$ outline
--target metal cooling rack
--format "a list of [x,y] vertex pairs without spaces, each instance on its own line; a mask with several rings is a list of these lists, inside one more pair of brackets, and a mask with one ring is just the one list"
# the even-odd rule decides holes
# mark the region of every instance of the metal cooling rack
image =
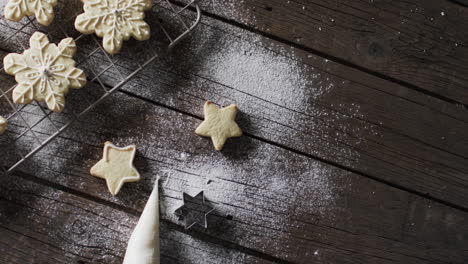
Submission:
[[[73,23],[76,16],[83,11],[80,0],[76,0],[78,6],[73,6],[71,0],[62,0],[54,10],[61,12],[63,20],[58,13],[51,26],[46,28],[39,25],[35,19],[27,17],[17,23],[8,21],[2,17],[0,21],[0,28],[2,32],[7,32],[0,40],[9,52],[21,53],[29,47],[29,38],[36,30],[47,34],[51,42],[58,43],[62,38],[73,37],[77,45],[77,54],[75,58],[78,67],[86,72],[88,79],[88,85],[78,90],[70,91],[66,98],[66,106],[64,112],[60,113],[51,112],[43,103],[35,102],[28,105],[17,105],[13,103],[11,95],[16,83],[13,76],[7,75],[2,67],[0,74],[0,115],[7,119],[9,124],[6,132],[0,136],[0,173],[10,173],[50,143],[80,118],[85,115],[113,93],[125,85],[149,64],[166,52],[174,47],[197,27],[201,19],[201,11],[195,0],[191,0],[186,6],[176,5],[169,0],[156,0],[153,9],[147,12],[147,16],[156,16],[155,19],[146,18],[152,29],[152,39],[147,41],[126,41],[120,55],[109,56],[104,50],[101,44],[102,40],[94,35],[83,35],[74,30]],[[189,12],[189,8],[197,12]],[[166,39],[162,42],[161,35]],[[2,57],[6,55],[4,51]]]

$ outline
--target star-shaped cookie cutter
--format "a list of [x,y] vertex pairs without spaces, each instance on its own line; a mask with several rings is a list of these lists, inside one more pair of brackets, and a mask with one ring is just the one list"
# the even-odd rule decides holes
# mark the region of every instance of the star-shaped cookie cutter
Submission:
[[206,200],[204,195],[204,191],[200,191],[196,196],[192,196],[184,192],[183,195],[183,205],[176,209],[174,213],[177,216],[184,219],[185,223],[185,229],[189,229],[196,225],[202,226],[203,228],[207,228],[208,226],[207,220],[207,216],[214,211],[214,208],[208,204]]

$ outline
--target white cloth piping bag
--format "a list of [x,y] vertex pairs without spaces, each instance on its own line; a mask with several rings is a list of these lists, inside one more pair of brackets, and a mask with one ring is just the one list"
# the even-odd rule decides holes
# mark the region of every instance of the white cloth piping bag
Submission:
[[159,231],[160,227],[159,214],[159,179],[157,179],[153,190],[151,194],[140,218],[129,240],[123,264],[160,264],[160,244]]

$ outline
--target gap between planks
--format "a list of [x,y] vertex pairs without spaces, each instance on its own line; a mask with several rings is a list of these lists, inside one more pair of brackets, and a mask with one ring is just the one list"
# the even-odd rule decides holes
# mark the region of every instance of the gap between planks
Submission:
[[[347,227],[347,222],[346,217],[342,219],[343,221],[342,223],[340,219],[340,223],[338,226],[334,226],[330,227],[329,225],[320,225],[314,220],[311,221],[310,214],[314,212],[310,211],[306,211],[309,212],[305,214],[303,213],[299,213],[292,218],[287,218],[292,220],[291,222],[288,220],[292,227],[296,227],[302,229],[291,230],[288,228],[284,230],[288,230],[287,236],[291,238],[291,241],[288,243],[297,243],[296,241],[302,240],[302,243],[309,246],[316,247],[316,243],[320,244],[319,248],[321,248],[327,252],[331,255],[335,256],[340,255],[342,258],[348,254],[352,253],[353,254],[357,254],[356,256],[361,259],[371,261],[368,259],[373,258],[388,257],[392,256],[394,252],[390,251],[390,256],[383,256],[380,254],[381,250],[396,242],[400,246],[396,246],[397,248],[401,246],[401,243],[406,243],[410,241],[414,241],[414,239],[410,239],[406,242],[400,241],[399,235],[394,235],[400,233],[398,232],[392,234],[381,234],[382,232],[378,230],[372,230],[372,232],[368,234],[367,232],[357,231],[361,228],[357,228],[355,231],[351,231]],[[174,197],[178,196],[181,190],[178,186],[178,182],[184,185],[186,180],[193,180],[194,184],[189,186],[188,189],[197,188],[201,188],[196,183],[200,177],[203,178],[204,173],[199,174],[188,167],[182,170],[178,170],[179,166],[177,166],[178,162],[184,162],[183,160],[179,160],[180,155],[178,153],[180,150],[184,151],[190,155],[194,150],[202,148],[204,149],[202,156],[206,157],[212,153],[211,148],[206,148],[205,140],[199,139],[194,135],[190,133],[186,133],[181,131],[190,131],[192,127],[194,127],[198,123],[197,119],[174,112],[161,107],[151,106],[153,105],[148,103],[144,104],[139,104],[136,102],[141,101],[134,98],[119,93],[115,96],[123,97],[118,100],[114,100],[118,98],[112,98],[114,103],[118,102],[122,102],[122,99],[127,99],[135,103],[129,104],[124,104],[128,106],[131,105],[147,105],[149,109],[153,109],[157,111],[155,112],[151,111],[147,112],[145,111],[148,115],[141,116],[141,120],[146,120],[145,116],[148,117],[152,117],[149,119],[156,122],[167,117],[169,121],[170,120],[174,120],[176,116],[182,118],[188,122],[191,118],[191,122],[185,123],[189,125],[183,125],[183,129],[178,132],[179,134],[177,138],[181,139],[182,138],[186,139],[191,139],[198,142],[193,148],[187,149],[183,147],[181,148],[177,148],[172,151],[173,140],[169,138],[166,140],[162,140],[161,145],[157,144],[158,145],[148,146],[147,144],[147,148],[142,148],[141,150],[143,155],[139,157],[141,159],[148,160],[146,161],[140,160],[142,166],[147,163],[147,173],[152,172],[157,174],[162,173],[168,177],[172,176],[172,178],[174,181],[170,188],[165,188],[171,195],[164,195],[170,200],[174,200]],[[42,175],[46,178],[61,185],[63,179],[63,183],[67,185],[69,188],[78,189],[90,194],[94,196],[95,192],[89,193],[88,191],[93,186],[97,188],[102,191],[102,182],[88,178],[88,172],[82,169],[84,164],[84,167],[89,167],[95,158],[90,158],[90,154],[85,153],[94,153],[92,156],[97,153],[100,152],[102,148],[98,147],[92,147],[93,150],[91,152],[85,151],[81,152],[81,151],[77,152],[78,149],[83,150],[80,146],[89,146],[84,142],[93,142],[95,143],[91,146],[96,145],[100,145],[102,141],[100,140],[105,140],[109,135],[113,135],[113,137],[118,137],[127,138],[132,141],[136,140],[131,136],[135,133],[127,134],[125,137],[125,131],[121,136],[118,132],[121,130],[121,126],[116,124],[113,120],[116,113],[109,113],[109,115],[106,115],[105,120],[110,121],[109,125],[110,124],[115,124],[116,126],[111,126],[102,130],[103,135],[95,134],[93,127],[89,127],[89,129],[83,131],[84,138],[79,137],[81,140],[76,141],[74,145],[72,145],[76,147],[71,147],[69,151],[65,150],[62,157],[71,162],[71,163],[64,160],[65,163],[60,163],[67,166],[62,168],[66,171],[59,168],[55,168],[54,164],[47,165],[45,161],[49,159],[48,157],[57,157],[53,147],[49,153],[44,156],[39,155],[39,160],[35,160],[39,163],[36,164],[40,166],[43,164],[47,166],[47,170],[45,175]],[[286,216],[283,211],[284,207],[281,199],[276,199],[273,201],[278,201],[280,204],[268,206],[263,206],[264,203],[261,201],[265,201],[263,198],[269,199],[267,198],[270,197],[269,193],[271,192],[271,188],[267,188],[263,189],[259,189],[262,190],[258,196],[257,192],[251,193],[252,189],[246,192],[248,198],[247,200],[241,199],[243,200],[238,203],[233,201],[237,201],[237,200],[229,195],[227,195],[231,198],[226,198],[228,202],[232,200],[235,204],[229,204],[230,209],[226,210],[222,210],[220,211],[233,213],[237,214],[236,212],[238,208],[244,208],[245,203],[245,209],[241,209],[242,212],[239,212],[239,221],[232,222],[232,226],[235,223],[239,224],[239,229],[235,228],[236,232],[230,234],[236,236],[232,238],[234,243],[237,243],[237,239],[234,238],[237,237],[243,237],[238,234],[244,234],[244,232],[249,232],[247,233],[256,236],[256,232],[261,231],[265,231],[265,229],[269,229],[273,230],[273,233],[264,234],[266,237],[275,235],[276,238],[278,234],[282,238],[281,233],[283,229],[278,226],[271,226],[275,221],[266,221],[266,223],[271,223],[267,225],[257,224],[258,217],[266,216],[272,214],[276,217],[282,218]],[[368,190],[366,191],[363,190],[363,193],[368,193],[370,195],[371,195],[370,191],[375,190],[375,191],[380,190],[376,193],[382,193],[382,197],[381,195],[380,198],[384,199],[379,201],[383,202],[388,200],[383,197],[389,198],[394,196],[392,195],[395,194],[397,199],[396,200],[392,199],[387,199],[397,203],[397,211],[394,211],[395,207],[394,206],[388,207],[383,205],[383,208],[387,208],[385,212],[390,214],[387,216],[396,221],[391,221],[387,222],[386,218],[381,219],[374,223],[372,219],[367,219],[370,221],[365,221],[362,223],[369,223],[365,225],[369,225],[374,228],[376,223],[378,227],[386,224],[385,223],[389,224],[392,229],[395,227],[399,226],[398,223],[402,223],[404,227],[411,222],[407,222],[413,217],[408,218],[408,214],[402,214],[397,217],[393,219],[393,215],[398,211],[402,212],[401,210],[408,213],[408,208],[404,200],[408,199],[409,204],[413,204],[414,199],[419,200],[417,207],[421,207],[426,208],[426,203],[430,204],[428,208],[432,208],[435,205],[441,209],[445,212],[445,210],[449,210],[449,211],[453,210],[453,213],[458,216],[463,217],[463,214],[458,213],[457,211],[449,207],[438,205],[429,201],[421,202],[425,200],[417,196],[389,187],[386,185],[358,176],[352,178],[357,181],[356,184],[363,187],[367,186],[366,181],[370,185]],[[264,153],[265,148],[260,149],[254,146],[258,144],[261,145],[266,146],[266,149],[277,149],[278,152],[274,151],[272,155],[275,157],[279,157],[273,159],[273,164],[279,164],[264,174],[265,175],[270,175],[270,173],[276,170],[280,171],[280,175],[284,175],[288,178],[289,173],[292,173],[291,176],[298,172],[290,172],[281,165],[283,163],[278,163],[274,162],[275,161],[279,161],[284,159],[280,157],[292,156],[292,157],[296,156],[297,159],[292,158],[292,163],[295,159],[297,163],[298,160],[305,162],[300,164],[314,163],[313,161],[306,157],[292,153],[287,154],[287,151],[281,150],[281,148],[275,147],[268,147],[269,145],[256,140],[251,140],[244,136],[244,139],[240,139],[244,142],[252,142],[253,148],[257,150],[253,152],[253,149],[248,150],[241,150],[238,152],[239,148],[234,148],[236,149],[235,153],[242,154],[245,154],[246,152],[252,152],[252,158],[260,160],[264,158],[264,156],[258,156],[259,153]],[[333,247],[333,249],[328,250],[327,248],[335,243],[330,243],[332,238],[335,237],[337,238],[337,243],[342,244],[343,236],[349,236],[353,239],[357,237],[355,236],[360,236],[364,235],[364,237],[371,235],[376,232],[377,233],[376,237],[381,238],[386,241],[375,241],[380,243],[378,244],[385,243],[390,243],[389,245],[382,247],[378,251],[371,250],[369,251],[370,248],[375,248],[374,246],[370,246],[371,243],[367,245],[361,249],[366,249],[361,253],[357,253],[361,250],[356,250],[353,245],[349,248],[345,247],[343,250],[343,245],[340,245],[337,247]],[[349,192],[345,192],[350,195],[343,196],[339,195],[338,197],[343,197],[344,200],[340,199],[339,205],[340,204],[342,209],[346,208],[353,208],[352,204],[350,204],[351,207],[346,206],[342,207],[347,203],[345,199],[352,199],[349,201],[359,201],[363,203],[362,206],[366,206],[368,200],[367,198],[361,199],[363,197],[354,197],[353,194],[354,193],[350,188]],[[128,206],[128,203],[134,204],[129,207],[135,208],[141,208],[141,205],[137,205],[133,197],[127,195],[126,197],[122,195],[124,206]],[[103,121],[99,116],[103,117],[102,116],[105,112],[100,111],[96,117],[98,119],[91,118],[89,125],[94,126]],[[348,179],[347,175],[352,175],[343,171],[335,168],[330,175],[341,175],[343,179]],[[398,256],[393,256],[399,259],[401,258],[405,259],[407,257],[412,257],[407,255],[413,255],[406,251],[407,246],[403,246],[405,247],[399,248],[404,253]],[[322,229],[330,230],[326,233],[330,235],[329,239],[327,235],[324,242],[323,239],[320,239],[321,236],[317,236],[315,239],[315,234],[318,232],[326,231]],[[241,181],[249,183],[250,173],[252,173],[248,170],[238,176],[244,175],[240,178],[244,179]],[[371,214],[371,212],[378,213],[379,209],[378,210],[371,201],[372,207],[368,208],[370,211],[365,210],[362,212],[367,212],[363,216],[369,214]],[[174,128],[173,126],[172,129],[163,129],[158,133],[155,134],[158,138],[162,135],[169,133],[171,133]],[[263,185],[269,186],[268,183],[270,181],[269,177],[265,178],[265,176],[258,184],[258,186],[265,186]],[[257,207],[261,209],[261,210],[251,218],[246,216],[253,212],[252,209]],[[294,259],[290,260],[291,261],[295,261],[295,259],[300,257],[289,254],[291,253],[290,251],[287,255],[282,255],[281,258],[286,258],[289,260],[289,256]],[[304,230],[309,230],[309,226],[311,231],[309,234],[314,236],[314,238],[310,237],[303,237]],[[247,239],[248,240],[242,240],[247,244],[247,248],[250,243],[256,250],[259,245],[255,244],[251,244],[251,240]],[[236,191],[235,190],[244,190],[242,189],[237,189],[235,184],[234,186],[229,185],[231,190],[233,190],[232,195],[235,195]],[[131,109],[135,110],[135,108],[130,107],[130,109],[126,108],[120,109],[120,111],[131,113]],[[67,171],[76,166],[77,166],[78,170],[68,175]],[[80,187],[83,180],[87,183],[90,183],[90,185],[83,189]],[[130,188],[139,188],[143,186],[151,186],[147,181],[147,184],[139,184],[139,186],[133,186]],[[213,234],[211,231],[206,231],[208,232],[216,237],[221,234],[217,233],[221,230],[216,231],[216,229]],[[437,235],[432,241],[437,245],[437,249],[439,246],[439,242],[435,242],[433,241],[438,241],[439,237]],[[86,134],[87,135],[93,137],[97,136],[102,139],[93,140],[92,138],[87,138]],[[275,250],[272,251],[270,246],[269,254],[277,256]],[[232,182],[233,179],[237,178],[236,176],[232,179],[222,179],[223,177],[219,180]],[[135,139],[141,143],[137,145],[143,145],[143,142],[139,141],[148,141],[145,139],[140,139]],[[98,192],[99,197],[107,200],[108,195],[103,195],[102,198],[99,194],[102,192]],[[367,244],[367,239],[363,239],[359,244]],[[146,132],[152,133],[150,128],[154,126],[150,120],[149,125],[150,131]],[[354,207],[360,213],[363,208],[361,207]],[[171,125],[179,126],[175,123],[179,123],[176,121],[171,121]],[[178,176],[180,172],[184,174],[179,177],[173,178],[177,173]],[[70,186],[65,179],[71,180],[73,182]],[[33,170],[28,170],[31,172],[28,174],[36,174],[34,168]],[[256,227],[252,230],[245,225],[253,226]],[[446,228],[441,228],[440,227],[434,229],[443,231]],[[424,256],[420,254],[416,254],[418,259]],[[290,205],[294,207],[295,202],[292,203],[286,202]],[[437,226],[443,223],[441,222],[433,223]],[[254,201],[259,201],[259,203],[254,202],[251,204],[252,201],[249,200],[254,198],[253,202]],[[230,174],[227,170],[225,174],[226,174],[228,178]],[[193,160],[195,163],[192,164],[198,164],[198,158],[197,160]],[[232,241],[228,233],[228,241]],[[140,189],[137,193],[141,193],[144,190]],[[375,263],[373,262],[369,262],[365,261],[361,263]],[[142,127],[140,128],[136,128],[136,130],[145,129]],[[234,154],[233,158],[239,157],[235,154]],[[58,174],[53,177],[54,172]],[[253,189],[258,190],[255,185]],[[415,219],[413,221],[419,222],[419,220]],[[146,190],[145,193],[149,193],[149,190]],[[224,199],[218,196],[223,202]],[[279,206],[279,210],[276,209],[276,206]],[[223,219],[221,218],[222,223],[225,223]],[[296,250],[291,248],[293,253]],[[76,158],[77,163],[73,162]],[[153,164],[154,161],[159,165]],[[142,109],[147,109],[147,107],[143,107]],[[391,201],[389,205],[394,204]],[[387,238],[388,235],[393,238]],[[302,263],[310,263],[308,262],[299,262]],[[91,134],[86,133],[87,130]],[[148,138],[149,134],[144,138]],[[62,176],[58,176],[60,175],[64,175],[64,179]],[[315,196],[311,194],[311,198]],[[334,168],[328,165],[327,167]],[[408,230],[405,228],[401,229],[404,230]],[[457,257],[457,254],[452,256]],[[132,139],[128,138],[128,137],[129,135]],[[173,172],[169,172],[168,169],[172,171]],[[287,206],[288,209],[292,207]],[[380,205],[376,207],[381,208]],[[409,233],[410,237],[413,236]],[[113,105],[111,102],[109,105]],[[153,152],[152,149],[156,149]],[[71,154],[73,158],[69,156]],[[157,171],[153,171],[153,167],[155,170]],[[49,178],[49,176],[52,176],[52,178]],[[242,182],[237,184],[243,184]],[[177,201],[180,199],[176,199],[175,201]],[[376,217],[380,217],[377,214]],[[169,219],[173,219],[170,216]],[[227,216],[226,219],[230,219]],[[293,233],[289,233],[290,230]],[[383,233],[387,233],[385,230]],[[340,232],[344,232],[341,235]],[[431,232],[432,235],[435,232]],[[222,234],[221,237],[225,237]],[[311,250],[310,253],[314,253]],[[303,260],[307,260],[304,257]],[[417,260],[415,263],[419,263]],[[164,127],[169,127],[167,126],[161,126]],[[108,123],[107,121],[103,123]],[[344,186],[340,184],[339,186]],[[288,197],[287,195],[283,197]],[[434,210],[433,208],[429,210]],[[380,213],[385,213],[380,211]],[[74,144],[71,141],[70,143]],[[304,194],[305,195],[308,197],[308,195]],[[427,251],[422,249],[420,250]],[[167,153],[164,151],[168,151]],[[38,161],[42,160],[42,162]],[[344,175],[340,174],[344,173]],[[48,176],[44,176],[46,175],[50,175]],[[81,179],[81,177],[85,177]],[[366,194],[363,196],[367,196]],[[386,204],[385,202],[382,204]],[[312,207],[316,207],[312,205]],[[404,232],[406,235],[406,231]],[[297,248],[296,246],[293,248]],[[139,107],[136,108],[140,109]],[[58,147],[59,145],[55,146]],[[337,172],[342,171],[339,173]],[[274,206],[271,208],[269,207]],[[268,238],[271,239],[272,237]],[[262,191],[265,190],[265,192]],[[356,193],[362,193],[358,192]],[[371,194],[374,195],[374,193]],[[390,195],[390,197],[387,196]],[[219,204],[225,204],[221,203]],[[356,225],[359,226],[359,224]],[[416,236],[419,237],[419,235]],[[390,241],[387,240],[390,239]],[[259,247],[262,248],[262,246]],[[442,247],[445,248],[445,246]],[[81,134],[83,133],[78,133]],[[264,154],[267,155],[269,154]],[[233,176],[235,175],[230,175]],[[212,187],[215,188],[217,187]],[[133,191],[132,193],[136,190]],[[131,193],[126,193],[129,194]],[[266,192],[266,197],[265,195]],[[285,199],[288,200],[290,199]],[[311,217],[314,218],[316,217]],[[299,246],[301,245],[296,245]],[[262,251],[264,250],[259,250]]]
[[[389,186],[424,198],[467,213],[468,213],[468,207],[464,207],[447,201],[442,200],[422,192],[417,191],[404,186],[387,181],[344,165],[339,163],[316,156],[287,146],[267,139],[259,136],[244,132],[244,136],[246,136],[260,141],[267,144],[272,145],[305,157],[322,162],[327,164],[356,174]],[[118,92],[126,95],[146,102],[172,111],[195,118],[202,121],[204,118],[168,105],[163,104],[125,90],[118,90]],[[127,212],[138,216],[138,212]],[[121,211],[126,207],[119,206]],[[69,139],[61,136],[59,136],[60,138]],[[109,205],[114,203],[105,202]]]
[[[396,134],[400,136],[404,136],[405,138],[410,139],[416,142],[422,143],[425,146],[427,146],[438,149],[450,154],[455,155],[461,158],[463,157],[451,151],[443,150],[440,148],[431,144],[429,144],[420,140],[415,139],[414,136],[409,136],[405,134],[402,134],[397,131],[393,131],[392,129],[388,127],[383,127],[386,129],[390,131],[391,133]],[[271,139],[267,139],[261,138],[267,142],[274,143],[283,148],[288,146],[288,144],[282,143],[275,143],[275,141]],[[418,191],[416,187],[408,186],[410,187],[405,187],[403,188],[416,189],[419,194],[427,195],[430,193],[423,189],[424,190],[419,190]],[[327,162],[332,165],[334,161],[338,166],[340,163],[336,161],[333,160],[333,158],[325,157],[320,157],[324,160],[328,160],[332,163]],[[376,174],[372,174],[372,172],[368,172],[364,171],[364,172],[358,174],[374,175],[370,177],[372,177],[379,178],[383,178],[379,176],[381,175]],[[381,180],[380,181],[385,183],[389,181],[392,182],[389,178],[385,178]],[[167,105],[166,104],[165,107],[173,110],[177,110],[173,105],[171,109],[171,107]],[[396,185],[391,185],[394,186],[398,186],[402,185],[404,186],[406,185],[399,183],[401,182],[397,182]],[[310,153],[311,157],[313,158],[316,156],[315,153]],[[437,194],[434,194],[430,197],[435,197],[436,200],[438,198]],[[449,201],[448,204],[458,204],[455,202]],[[304,153],[299,149],[297,153]],[[365,121],[373,124],[377,124],[369,121]],[[152,98],[149,99],[155,101],[157,100],[153,98]],[[354,170],[361,170],[358,168],[354,168]],[[182,113],[188,114],[182,110],[181,114]],[[463,207],[466,205],[462,204],[461,206]],[[344,114],[339,111],[337,111],[341,114]],[[372,155],[371,159],[376,157],[374,157]],[[440,200],[444,200],[442,197]],[[221,83],[218,84],[222,85]],[[164,102],[161,103],[164,104]],[[194,75],[197,76],[199,75]],[[379,78],[374,78],[377,79]],[[217,81],[212,81],[215,82]],[[405,99],[407,98],[402,98]],[[394,153],[389,153],[392,154]]]
[[[445,201],[424,193],[413,190],[402,185],[397,184],[381,179],[344,165],[338,163],[330,160],[324,159],[314,155],[304,152],[295,149],[287,146],[252,134],[243,132],[245,136],[256,139],[267,144],[271,145],[290,151],[299,155],[307,157],[327,164],[336,167],[359,175],[387,185],[397,189],[411,193],[417,195],[421,197],[468,213],[468,207],[464,207],[450,202]],[[133,93],[125,90],[119,90],[119,92],[138,99],[167,109],[182,114],[201,120],[204,119],[198,116],[158,102],[152,100]]]
[[[202,11],[204,15],[214,19],[251,32],[284,44],[324,58],[337,63],[371,75],[421,93],[449,103],[461,106],[468,110],[468,105],[453,99],[429,90],[424,89],[418,86],[405,81],[401,80],[395,78],[371,69],[355,64],[350,61],[346,60],[304,45],[299,44],[289,40],[247,25],[239,22],[233,19],[229,19],[213,13],[205,11]],[[187,5],[179,1],[174,1],[174,4],[183,7]],[[192,7],[187,8],[195,13],[196,9]]]
[[[462,206],[433,197],[423,192],[415,191],[407,187],[384,180],[368,174],[364,173],[340,164],[336,162],[321,158],[289,147],[283,144],[277,143],[273,141],[257,136],[250,134],[245,134],[248,136],[269,144],[274,145],[279,147],[310,158],[324,162],[328,164],[360,175],[374,180],[396,188],[402,190],[418,195],[423,197],[449,206],[466,212],[468,209]],[[130,96],[136,97],[138,98],[168,109],[180,113],[199,119],[202,119],[197,116],[170,106],[158,103],[150,99],[148,99],[126,91],[120,91]],[[226,18],[220,17],[219,20],[222,20]],[[244,26],[248,29],[249,31],[248,26]],[[292,43],[296,46],[298,44]],[[233,23],[238,23],[234,21]]]
[[[256,139],[267,144],[275,146],[292,152],[327,164],[359,175],[364,177],[406,192],[417,195],[423,198],[448,206],[464,212],[468,212],[468,207],[461,206],[457,204],[437,198],[426,193],[415,190],[396,183],[388,181],[339,163],[334,161],[330,160],[298,150],[283,144],[249,133],[244,132],[244,135],[251,138]],[[203,118],[193,114],[162,103],[161,103],[126,90],[119,89],[117,92],[119,92],[131,97],[139,99],[154,105],[162,107],[172,111],[198,119],[203,121]],[[98,85],[103,85],[110,89],[111,87],[105,83],[100,83],[93,81]],[[13,52],[0,47],[0,51],[7,53]],[[225,20],[225,18],[220,17],[220,20]],[[241,24],[242,27],[248,27]],[[294,45],[298,44],[292,43]]]
[[[196,230],[191,229],[187,230],[183,227],[167,220],[161,219],[159,220],[163,222],[170,228],[176,231],[193,236],[198,239],[215,244],[221,245],[225,248],[229,248],[254,257],[268,261],[281,264],[295,264],[292,262],[288,261],[263,253],[259,251],[236,244],[204,233]],[[28,181],[35,183],[77,196],[82,198],[111,208],[137,217],[141,216],[141,212],[131,208],[111,202],[65,186],[39,178],[21,171],[15,171],[13,175]]]

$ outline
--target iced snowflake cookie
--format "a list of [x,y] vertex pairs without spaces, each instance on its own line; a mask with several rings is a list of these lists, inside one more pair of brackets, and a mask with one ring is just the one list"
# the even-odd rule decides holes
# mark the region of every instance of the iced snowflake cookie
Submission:
[[236,116],[237,112],[237,105],[233,104],[227,107],[221,109],[213,103],[209,101],[207,101],[204,106],[204,111],[205,119],[199,126],[195,131],[197,135],[208,137],[212,137],[211,138],[216,150],[220,151],[223,147],[227,139],[233,137],[239,137],[242,135],[242,131],[239,127],[235,121]]
[[58,0],[9,0],[5,7],[5,18],[9,20],[17,22],[21,20],[23,17],[28,16],[35,15],[38,22],[43,25],[46,26],[50,25],[54,18],[54,13],[53,9],[57,4]]
[[75,68],[76,63],[72,58],[76,51],[75,41],[71,38],[64,39],[57,45],[50,43],[46,35],[39,32],[35,32],[30,39],[30,48],[21,54],[14,53],[7,55],[4,59],[4,67],[6,72],[11,75],[15,75],[15,78],[18,84],[13,91],[13,99],[15,103],[22,104],[26,104],[30,103],[34,100],[40,101],[45,101],[49,109],[55,112],[59,112],[63,111],[65,103],[65,96],[68,92],[70,87],[77,89],[83,87],[87,82],[85,74],[82,70]]
[[138,40],[147,40],[150,36],[150,28],[148,24],[144,22],[144,11],[150,9],[152,5],[152,0],[81,0],[84,4],[84,13],[78,16],[75,21],[75,28],[83,34],[89,34],[96,33],[99,37],[103,37],[103,45],[105,50],[110,54],[115,54],[119,52],[122,46],[122,41],[127,40],[132,36]]
[[8,124],[7,120],[1,116],[0,117],[0,135],[1,135],[6,131]]

